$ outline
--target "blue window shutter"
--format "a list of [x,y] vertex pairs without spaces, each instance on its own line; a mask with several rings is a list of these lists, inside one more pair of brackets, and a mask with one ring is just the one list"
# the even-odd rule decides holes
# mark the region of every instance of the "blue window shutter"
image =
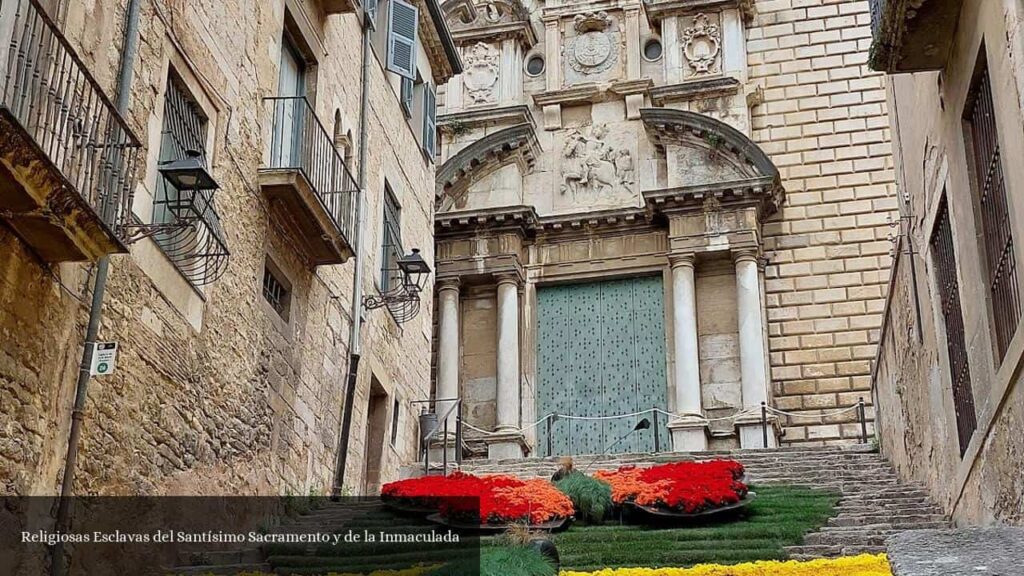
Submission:
[[401,101],[405,114],[407,117],[411,116],[413,110],[414,90],[414,82],[408,78],[403,77],[401,80]]
[[436,149],[435,143],[436,125],[436,96],[434,88],[431,84],[425,83],[423,93],[424,97],[422,147],[429,157],[433,159]]
[[391,6],[389,14],[387,69],[408,79],[415,80],[418,15],[418,8],[401,0],[391,0]]

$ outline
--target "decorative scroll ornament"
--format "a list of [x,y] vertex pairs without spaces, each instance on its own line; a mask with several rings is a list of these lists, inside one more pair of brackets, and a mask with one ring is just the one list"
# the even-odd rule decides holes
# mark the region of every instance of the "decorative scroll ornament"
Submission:
[[499,54],[496,48],[483,42],[478,42],[469,49],[464,56],[465,70],[463,74],[463,81],[469,97],[475,105],[495,101],[494,91],[499,69]]
[[607,13],[602,11],[576,15],[574,22],[574,26],[578,34],[571,41],[568,47],[569,53],[569,64],[577,72],[581,74],[594,74],[602,72],[610,68],[618,60],[618,51],[613,40],[613,36],[607,30],[611,23],[611,19]]
[[682,35],[683,49],[684,56],[693,70],[693,76],[718,72],[713,68],[721,51],[721,39],[719,25],[711,24],[707,15],[698,13],[694,18],[694,25],[684,30]]
[[574,200],[599,199],[610,196],[617,191],[631,189],[635,180],[634,162],[631,152],[625,149],[615,149],[605,140],[609,130],[605,125],[599,124],[592,127],[589,137],[578,130],[573,130],[568,136],[563,150],[561,194],[571,194]]

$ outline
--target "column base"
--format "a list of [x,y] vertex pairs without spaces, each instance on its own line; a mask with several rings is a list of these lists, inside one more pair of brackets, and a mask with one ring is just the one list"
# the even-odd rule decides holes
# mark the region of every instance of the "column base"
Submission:
[[669,422],[667,426],[672,436],[672,452],[694,452],[707,450],[707,435],[708,423],[706,419],[694,416],[686,416]]
[[779,425],[778,418],[772,414],[767,415],[767,446],[765,445],[764,432],[760,416],[753,416],[737,419],[735,423],[739,438],[741,449],[753,449],[778,448]]
[[488,459],[494,460],[515,459],[519,459],[524,457],[529,452],[529,448],[522,433],[518,431],[489,435],[485,438],[488,448]]

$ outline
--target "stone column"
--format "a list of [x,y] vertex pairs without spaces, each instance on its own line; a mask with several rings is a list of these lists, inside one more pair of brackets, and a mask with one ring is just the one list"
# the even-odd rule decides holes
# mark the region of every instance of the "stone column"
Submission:
[[[436,398],[454,398],[459,396],[459,350],[460,346],[459,319],[460,281],[456,278],[445,278],[438,280],[439,310],[437,377]],[[449,408],[450,403],[438,403],[437,408],[439,415]],[[455,430],[456,420],[453,414],[448,420],[450,432]]]
[[512,274],[497,275],[497,367],[496,390],[496,414],[497,418],[496,435],[489,438],[489,458],[517,458],[523,456],[523,437],[519,431],[520,389],[519,278]]
[[[741,390],[743,409],[754,411],[768,400],[764,330],[764,322],[757,252],[753,249],[744,249],[733,252],[736,275],[738,319],[742,386]],[[741,448],[765,448],[759,412],[737,420]],[[769,418],[768,447],[775,447],[774,418]]]
[[674,362],[673,385],[676,417],[669,422],[668,426],[671,431],[674,451],[698,451],[707,449],[706,429],[707,423],[703,416],[702,408],[695,292],[695,258],[693,254],[670,255],[673,317],[672,321]]

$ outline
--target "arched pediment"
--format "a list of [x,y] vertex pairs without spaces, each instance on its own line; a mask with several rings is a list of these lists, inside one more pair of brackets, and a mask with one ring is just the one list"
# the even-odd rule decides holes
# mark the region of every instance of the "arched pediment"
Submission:
[[439,212],[449,210],[459,198],[466,194],[471,184],[501,168],[514,162],[519,166],[520,173],[524,175],[532,168],[541,151],[534,128],[531,124],[524,123],[497,131],[482,137],[449,158],[437,171],[436,182],[437,208]]
[[649,137],[665,152],[668,187],[662,190],[645,192],[645,197],[672,197],[675,202],[700,202],[710,195],[722,200],[760,200],[765,215],[774,212],[782,202],[784,194],[778,169],[760,147],[741,132],[716,118],[690,111],[662,108],[647,108],[639,110]]

